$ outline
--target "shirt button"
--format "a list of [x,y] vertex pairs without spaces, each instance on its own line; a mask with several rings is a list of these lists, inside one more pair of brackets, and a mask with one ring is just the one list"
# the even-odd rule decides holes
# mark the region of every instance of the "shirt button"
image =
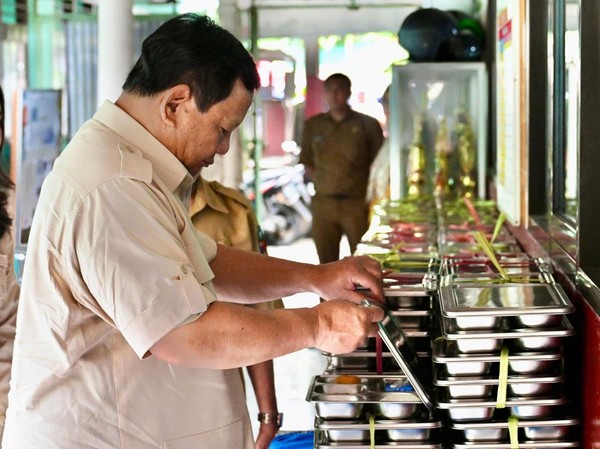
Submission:
[[183,273],[184,274],[188,274],[188,267],[185,265],[181,265],[181,270]]

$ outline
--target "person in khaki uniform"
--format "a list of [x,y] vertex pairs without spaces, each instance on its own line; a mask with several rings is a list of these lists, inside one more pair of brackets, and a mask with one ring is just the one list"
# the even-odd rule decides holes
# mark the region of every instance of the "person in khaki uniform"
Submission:
[[[381,308],[358,306],[364,294],[355,290],[356,283],[367,287],[375,298],[383,301],[382,278],[378,262],[363,256],[321,266],[292,262],[221,245],[195,229],[189,217],[191,187],[201,168],[211,165],[215,155],[227,153],[231,131],[241,124],[261,83],[253,59],[237,39],[206,17],[185,13],[167,21],[144,41],[140,57],[129,74],[115,104],[108,101],[82,126],[55,162],[42,187],[30,234],[19,303],[7,415],[2,444],[3,449],[205,449],[252,449],[254,445],[239,368],[312,346],[331,353],[352,352],[376,329],[375,321],[384,318]],[[301,291],[310,291],[330,300],[310,309],[256,310],[242,305],[289,296]]]
[[384,138],[381,126],[375,118],[352,110],[348,103],[351,93],[351,81],[345,74],[337,73],[327,78],[324,83],[325,99],[329,107],[328,112],[316,115],[306,121],[303,132],[299,162],[305,165],[308,175],[314,183],[316,193],[311,204],[313,215],[312,235],[321,264],[339,260],[339,245],[343,235],[347,236],[351,254],[355,251],[357,245],[368,227],[368,209],[366,194],[370,168],[382,144]]
[[[371,216],[374,206],[386,199],[390,199],[390,157],[389,138],[386,137],[376,157],[371,166],[367,189],[367,200],[369,207],[369,216]],[[386,131],[389,131],[390,103],[390,85],[385,90],[380,100],[386,120]]]
[[[190,209],[190,216],[195,229],[206,234],[218,243],[248,251],[261,252],[258,236],[259,229],[257,220],[251,204],[243,194],[233,189],[224,186],[216,181],[206,181],[200,175],[192,187],[192,199]],[[256,440],[256,449],[267,449],[281,426],[283,414],[278,412],[274,381],[273,361],[269,360],[254,365],[248,366],[247,370],[254,390],[259,411],[260,428]],[[251,307],[269,310],[284,308],[282,299],[274,301],[252,304]]]

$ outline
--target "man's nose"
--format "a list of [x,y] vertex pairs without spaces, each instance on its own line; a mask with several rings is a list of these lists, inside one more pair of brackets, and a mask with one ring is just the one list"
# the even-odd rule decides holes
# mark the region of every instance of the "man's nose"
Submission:
[[224,155],[229,151],[230,145],[230,138],[226,139],[218,146],[217,150],[217,154]]

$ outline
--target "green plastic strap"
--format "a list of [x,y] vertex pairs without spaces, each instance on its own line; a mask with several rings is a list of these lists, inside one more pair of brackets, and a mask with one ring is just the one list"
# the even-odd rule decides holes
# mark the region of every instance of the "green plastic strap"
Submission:
[[483,233],[477,230],[474,234],[475,239],[481,248],[496,268],[503,279],[509,279],[508,275],[504,269],[499,263],[496,257],[493,249],[491,245]]
[[490,243],[493,244],[497,237],[499,233],[506,218],[505,212],[501,212],[496,222],[492,237]]
[[514,416],[510,416],[508,420],[508,424],[510,443],[510,449],[519,449],[518,432],[518,418]]
[[496,404],[496,408],[505,408],[506,404],[507,385],[508,375],[508,359],[509,353],[508,348],[502,348],[500,356],[499,382],[498,387]]
[[486,307],[488,304],[491,298],[492,293],[492,289],[490,288],[485,288],[480,291],[476,305],[478,307]]
[[376,449],[375,446],[375,419],[373,415],[369,415],[369,422],[370,442],[370,448],[372,449]]

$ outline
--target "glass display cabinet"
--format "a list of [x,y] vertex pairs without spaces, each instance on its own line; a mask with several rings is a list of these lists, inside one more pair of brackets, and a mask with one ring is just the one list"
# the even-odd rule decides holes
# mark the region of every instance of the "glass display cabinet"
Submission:
[[425,196],[435,193],[485,198],[485,174],[486,170],[488,94],[486,69],[484,63],[471,62],[467,63],[416,63],[394,66],[390,94],[390,116],[389,121],[391,199]]

